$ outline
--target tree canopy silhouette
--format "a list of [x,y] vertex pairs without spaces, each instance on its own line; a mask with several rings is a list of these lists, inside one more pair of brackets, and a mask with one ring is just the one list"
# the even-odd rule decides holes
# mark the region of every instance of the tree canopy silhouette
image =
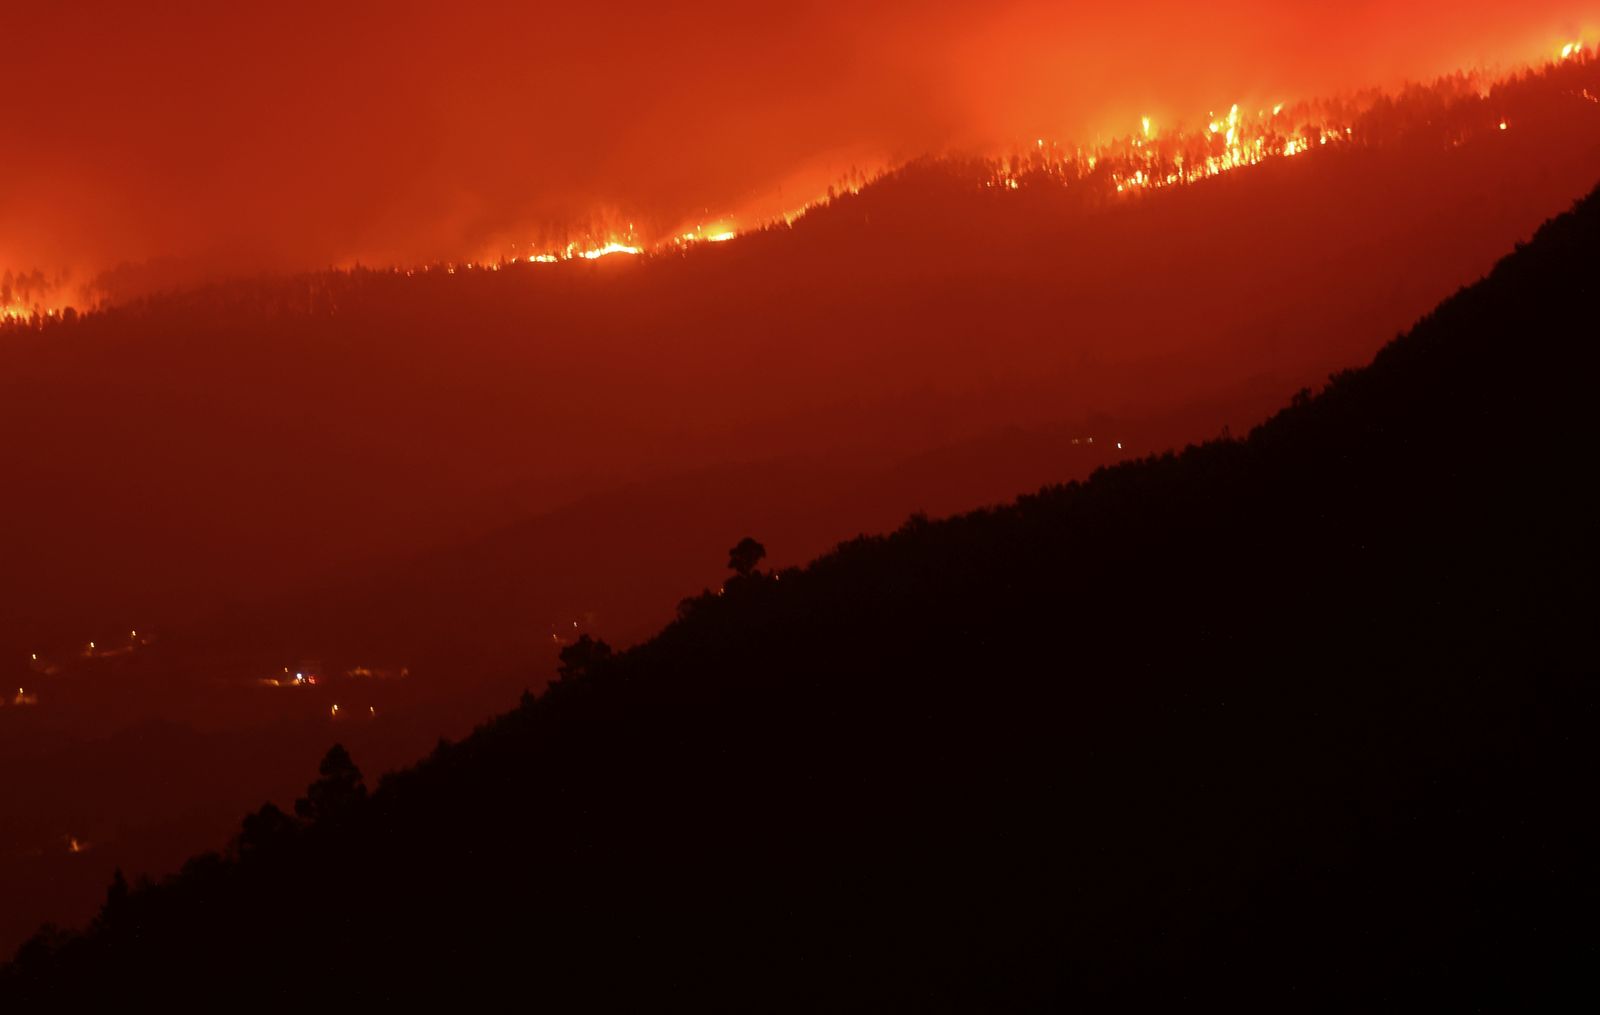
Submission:
[[[307,794],[295,802],[295,812],[301,819],[315,823],[337,820],[348,814],[366,798],[367,794],[361,773],[344,747],[336,743],[328,751],[319,766],[319,778],[308,787]],[[258,816],[255,830],[258,834],[271,826],[276,819],[269,812]]]
[[765,546],[751,537],[745,537],[729,550],[728,567],[740,577],[750,577],[756,570],[756,566],[766,555]]
[[612,647],[602,640],[595,639],[587,634],[582,634],[575,642],[562,648],[558,655],[559,659],[558,674],[563,680],[579,678],[591,673],[595,668],[613,656]]

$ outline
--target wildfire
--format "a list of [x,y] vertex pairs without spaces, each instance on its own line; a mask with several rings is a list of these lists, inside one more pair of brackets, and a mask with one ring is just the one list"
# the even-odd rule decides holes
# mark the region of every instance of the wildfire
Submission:
[[0,323],[9,322],[30,322],[44,320],[59,319],[69,314],[70,307],[47,307],[39,304],[29,305],[14,301],[9,303],[0,304]]
[[623,254],[636,255],[644,252],[642,247],[627,244],[614,241],[608,243],[601,247],[580,251],[568,256],[574,256],[589,260],[593,260],[616,254]]
[[1140,118],[1138,133],[1087,149],[1066,147],[1037,138],[1030,153],[996,161],[997,169],[987,185],[1017,191],[1029,180],[1046,180],[1062,185],[1101,184],[1118,194],[1193,183],[1237,169],[1257,165],[1273,158],[1297,156],[1314,148],[1353,141],[1353,128],[1347,124],[1330,122],[1326,118],[1293,126],[1284,122],[1284,102],[1252,115],[1234,103],[1224,115],[1210,114],[1202,131],[1160,130],[1148,115]]
[[92,307],[100,303],[93,286],[74,283],[65,273],[50,277],[40,270],[22,271],[0,270],[0,326],[15,325],[39,325],[76,318],[77,308]]
[[[1126,136],[1088,146],[1068,146],[1044,137],[1032,137],[1014,154],[980,160],[982,186],[1015,192],[1038,183],[1085,188],[1108,198],[1191,184],[1282,158],[1298,158],[1318,149],[1385,144],[1381,129],[1362,117],[1377,103],[1400,99],[1375,93],[1362,99],[1325,102],[1279,102],[1253,110],[1232,102],[1223,113],[1214,108],[1193,128],[1160,124],[1150,115],[1142,115]],[[765,230],[792,226],[818,209],[857,194],[894,171],[867,174],[854,170],[824,193],[776,215],[739,223],[729,214],[660,234],[640,233],[620,216],[610,218],[614,225],[595,224],[579,238],[562,243],[537,242],[466,262],[438,262],[391,270],[408,276],[499,271],[508,266],[680,254],[701,244],[721,244]],[[41,327],[78,316],[61,297],[71,293],[63,278],[51,279],[36,271],[25,274],[6,272],[0,280],[0,326]],[[1501,107],[1494,97],[1498,84],[1478,75],[1465,75],[1483,107],[1474,111],[1445,143],[1460,144],[1469,133],[1509,131],[1517,110]],[[1575,39],[1546,50],[1545,67],[1582,77],[1567,94],[1600,105],[1591,73],[1599,66],[1592,46]],[[312,676],[289,678],[273,678],[281,685],[316,682]],[[1448,102],[1464,94],[1453,83],[1442,90]]]
[[698,245],[726,243],[745,235],[778,225],[791,226],[809,213],[843,196],[857,194],[877,177],[864,174],[854,174],[815,198],[773,218],[760,220],[752,227],[740,228],[730,216],[672,234],[664,241],[652,243],[639,239],[630,222],[626,230],[570,242],[563,246],[541,250],[535,253],[515,253],[500,260],[426,265],[392,270],[410,277],[442,269],[447,275],[480,270],[497,271],[507,265],[557,264],[570,261],[597,260],[618,255],[635,256],[681,252]]
[[[1163,128],[1149,115],[1140,116],[1137,134],[1089,148],[1068,148],[1039,136],[1025,155],[989,160],[998,166],[987,186],[1020,191],[1027,176],[1047,177],[1062,185],[1104,179],[1117,194],[1195,183],[1235,170],[1357,142],[1358,109],[1280,102],[1252,113],[1233,102],[1225,114],[1209,113],[1203,131]],[[853,173],[843,183],[792,210],[742,229],[727,221],[682,232],[661,243],[647,244],[635,239],[631,222],[625,235],[608,237],[605,243],[585,247],[575,244],[527,258],[529,262],[550,263],[575,259],[595,259],[613,254],[641,255],[681,250],[700,243],[721,243],[775,226],[791,226],[808,214],[840,198],[856,194],[887,172],[870,177]],[[1551,64],[1588,60],[1590,54],[1580,39],[1562,44]],[[1489,124],[1509,131],[1509,120],[1496,117]],[[1585,89],[1582,96],[1593,103],[1600,100]]]
[[[1090,148],[1068,147],[1040,137],[1008,158],[989,160],[994,170],[985,185],[1012,192],[1037,183],[1098,189],[1109,195],[1127,195],[1143,191],[1196,183],[1232,171],[1335,146],[1382,144],[1384,139],[1360,137],[1370,100],[1358,108],[1339,101],[1328,103],[1277,104],[1251,113],[1234,102],[1225,113],[1209,112],[1200,130],[1159,129],[1148,115],[1139,118],[1137,131]],[[1467,132],[1485,129],[1509,132],[1512,122],[1503,109],[1491,115],[1486,109],[1475,125],[1464,123],[1450,143],[1460,144]],[[1548,66],[1559,67],[1573,62],[1592,68],[1591,54],[1579,40],[1562,45]],[[1478,99],[1489,101],[1496,90],[1485,84],[1478,89]],[[1600,104],[1600,97],[1582,88],[1581,98]]]

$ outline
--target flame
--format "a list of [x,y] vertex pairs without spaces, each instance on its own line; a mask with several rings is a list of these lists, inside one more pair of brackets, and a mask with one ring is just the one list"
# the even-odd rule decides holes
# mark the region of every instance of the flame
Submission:
[[40,270],[22,271],[11,270],[0,263],[0,297],[0,326],[26,325],[40,327],[50,323],[74,318],[80,309],[96,309],[103,303],[94,284],[73,282],[65,272],[51,277]]
[[635,255],[643,253],[643,248],[618,242],[612,241],[601,247],[579,251],[570,256],[591,260],[597,259],[615,254],[624,254]]
[[652,243],[640,240],[631,221],[626,230],[570,242],[563,246],[507,257],[491,256],[480,261],[460,264],[449,262],[389,269],[409,277],[441,268],[450,276],[462,271],[497,271],[508,265],[554,264],[577,260],[596,260],[616,255],[647,256],[685,250],[703,243],[720,244],[775,226],[791,226],[809,213],[842,197],[856,194],[883,174],[868,175],[854,169],[851,174],[812,199],[770,218],[759,220],[749,228],[740,227],[731,215],[670,233],[667,239]]
[[1353,140],[1353,130],[1347,125],[1322,122],[1285,135],[1280,118],[1287,105],[1281,102],[1251,117],[1234,102],[1223,117],[1212,113],[1202,133],[1158,129],[1149,116],[1141,117],[1137,134],[1084,150],[1039,142],[1034,153],[1002,162],[988,185],[1018,191],[1026,178],[1047,179],[1066,186],[1104,181],[1114,193],[1122,194],[1195,182],[1233,170],[1262,163],[1272,157],[1292,157],[1307,152],[1313,147]]

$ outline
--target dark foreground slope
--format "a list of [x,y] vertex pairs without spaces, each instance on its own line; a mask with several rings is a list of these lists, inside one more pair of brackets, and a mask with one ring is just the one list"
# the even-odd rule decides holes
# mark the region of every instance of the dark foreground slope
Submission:
[[988,511],[849,543],[804,570],[733,581],[640,648],[589,667],[361,799],[333,777],[316,787],[314,824],[255,816],[232,857],[200,857],[171,883],[113,896],[85,936],[41,935],[4,976],[0,1002],[193,997],[212,1007],[516,996],[532,1007],[1002,1010],[1212,1000],[1245,1007],[1374,1009],[1408,1002],[1526,1005],[1594,986],[1594,516],[1590,475],[1600,196],[1592,196],[1376,357],[1249,435],[1125,466]]

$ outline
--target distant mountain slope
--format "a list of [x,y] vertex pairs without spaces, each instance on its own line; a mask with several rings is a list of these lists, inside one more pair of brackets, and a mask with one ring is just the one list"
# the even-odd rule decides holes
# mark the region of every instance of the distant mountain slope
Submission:
[[1291,405],[1248,436],[1113,468],[1006,506],[851,542],[806,568],[732,580],[640,648],[576,668],[561,684],[363,797],[336,763],[308,796],[309,828],[266,811],[249,819],[235,857],[199,857],[171,883],[112,895],[86,937],[41,936],[0,979],[5,1002],[159,999],[230,1005],[520,998],[533,1008],[755,1010],[1019,1010],[1215,1003],[1276,1010],[1536,1006],[1595,992],[1594,643],[1593,339],[1600,251],[1600,193],[1595,193],[1359,369]]

